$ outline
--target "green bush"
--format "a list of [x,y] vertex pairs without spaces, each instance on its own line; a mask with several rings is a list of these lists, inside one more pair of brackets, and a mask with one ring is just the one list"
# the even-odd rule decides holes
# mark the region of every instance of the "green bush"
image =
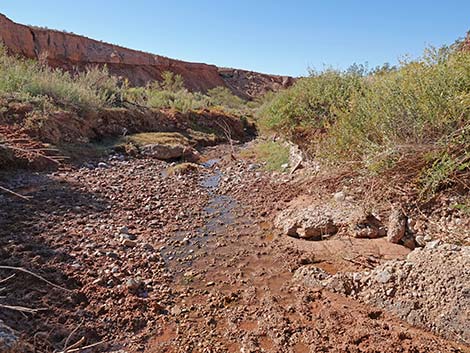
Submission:
[[327,132],[310,141],[311,150],[318,156],[334,163],[356,162],[375,171],[392,167],[406,155],[421,161],[427,160],[421,178],[423,189],[432,192],[456,174],[468,170],[469,164],[470,138],[468,133],[470,126],[470,53],[447,48],[430,49],[418,60],[401,63],[399,67],[385,66],[367,73],[356,68],[345,72],[329,70],[298,81],[293,87],[278,94],[260,110],[260,122],[264,128],[282,133],[290,139],[297,130],[310,131],[320,128]]
[[140,105],[158,109],[172,109],[183,112],[209,107],[209,98],[201,93],[193,93],[188,91],[184,86],[184,81],[181,75],[166,71],[162,73],[162,82],[154,81],[150,83],[145,87],[129,87],[125,89],[123,95],[125,100]]
[[330,129],[330,146],[339,156],[350,158],[351,151],[358,157],[374,153],[381,153],[384,149],[407,145],[433,145],[459,128],[468,116],[470,105],[470,55],[466,53],[454,53],[445,60],[431,60],[427,57],[420,61],[405,64],[398,70],[385,75],[370,76],[360,92],[354,92],[350,110],[342,112],[341,119]]
[[279,131],[288,136],[292,135],[297,128],[309,128],[314,129],[326,127],[335,121],[339,112],[348,111],[350,103],[350,98],[353,93],[361,90],[362,82],[362,73],[357,70],[351,70],[346,72],[342,72],[333,70],[327,70],[321,73],[312,72],[310,77],[301,79],[291,88],[280,92],[271,99],[267,104],[263,105],[259,113],[261,126],[266,129]]
[[245,101],[239,97],[233,94],[228,88],[219,86],[208,91],[207,94],[209,98],[209,101],[212,106],[220,106],[225,108],[234,109],[243,109],[245,106]]

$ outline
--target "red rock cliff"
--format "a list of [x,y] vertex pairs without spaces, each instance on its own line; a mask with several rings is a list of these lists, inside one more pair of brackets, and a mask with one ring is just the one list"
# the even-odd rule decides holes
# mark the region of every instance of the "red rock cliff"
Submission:
[[214,65],[185,62],[122,47],[106,43],[69,33],[17,24],[0,13],[0,39],[11,52],[33,59],[45,58],[49,65],[71,71],[77,69],[82,69],[90,65],[106,65],[112,74],[127,78],[134,85],[145,85],[148,81],[160,80],[162,72],[171,71],[183,77],[187,88],[193,91],[204,91],[219,86],[228,87],[236,94],[245,98],[255,97],[267,91],[274,90],[291,85],[293,81],[291,77],[286,77],[262,74],[243,70],[227,69],[221,69]]

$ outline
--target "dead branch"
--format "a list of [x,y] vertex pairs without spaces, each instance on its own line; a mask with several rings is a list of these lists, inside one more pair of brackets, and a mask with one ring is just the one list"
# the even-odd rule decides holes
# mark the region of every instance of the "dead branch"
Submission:
[[11,194],[24,200],[29,201],[30,199],[30,198],[17,193],[11,190],[4,187],[0,186],[0,190],[1,190],[7,193]]
[[71,352],[69,351],[78,347],[84,343],[85,341],[85,336],[81,336],[83,337],[77,341],[77,342],[73,344],[68,348],[63,351],[65,352]]
[[59,163],[61,162],[51,157],[45,155],[41,153],[34,149],[26,149],[9,145],[6,146],[11,149],[16,150],[23,152],[35,153],[37,156],[48,160],[57,164],[61,164]]
[[[82,325],[84,321],[83,319],[78,326],[73,330],[71,331],[66,340],[63,348],[64,352],[67,352],[68,348],[68,344],[71,338],[78,330]],[[75,348],[84,342],[81,341],[85,339],[85,337],[82,337],[82,339],[78,341],[74,344],[69,347],[69,349],[71,349]]]
[[106,340],[102,340],[102,341],[94,343],[95,344],[86,345],[88,346],[83,346],[78,348],[70,349],[66,351],[62,351],[58,353],[69,353],[78,352],[87,349],[95,347],[104,343],[106,343]]
[[55,284],[49,281],[43,277],[34,273],[30,271],[20,267],[4,266],[0,266],[0,269],[11,270],[23,272],[33,276],[34,277],[41,280],[55,288],[70,292],[72,291],[68,289]]
[[8,280],[16,276],[16,274],[13,274],[4,279],[0,280],[0,284],[7,282]]
[[289,174],[293,174],[297,169],[299,169],[302,163],[302,160],[301,160],[296,163],[296,164],[291,170]]
[[222,130],[224,134],[230,145],[231,151],[231,157],[233,160],[237,160],[235,156],[235,151],[234,149],[232,135],[231,130],[229,126],[226,121],[222,120],[223,124],[223,126],[221,122],[217,121],[216,123]]
[[2,304],[0,304],[0,308],[3,308],[21,312],[24,313],[28,313],[32,314],[42,311],[49,310],[46,308],[41,308],[37,309],[24,307],[20,306],[14,306]]

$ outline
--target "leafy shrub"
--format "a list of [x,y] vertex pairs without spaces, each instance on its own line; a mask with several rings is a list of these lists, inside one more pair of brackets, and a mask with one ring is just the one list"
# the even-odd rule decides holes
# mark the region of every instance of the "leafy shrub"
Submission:
[[225,108],[236,109],[242,109],[245,105],[245,101],[239,97],[233,94],[228,88],[219,86],[208,91],[207,94],[209,98],[209,101],[212,106],[220,106]]
[[263,106],[259,114],[260,118],[260,124],[265,128],[283,132],[287,136],[291,135],[297,128],[310,128],[315,129],[327,126],[336,120],[338,113],[349,109],[351,95],[356,91],[360,91],[362,84],[361,78],[363,73],[356,71],[341,72],[333,70],[327,70],[321,73],[311,72],[310,77],[301,79],[291,88],[280,92],[267,104]]
[[[298,81],[293,87],[278,94],[260,110],[260,121],[264,128],[282,133],[289,138],[299,129],[310,131],[321,128],[327,131],[310,142],[311,148],[317,155],[334,163],[353,161],[376,170],[382,168],[386,170],[406,156],[425,162],[421,178],[423,189],[432,192],[452,177],[469,169],[470,133],[470,52],[459,51],[446,47],[439,49],[428,49],[421,59],[401,63],[399,67],[385,66],[367,73],[356,68],[345,72],[329,70]],[[433,158],[425,160],[431,150]]]

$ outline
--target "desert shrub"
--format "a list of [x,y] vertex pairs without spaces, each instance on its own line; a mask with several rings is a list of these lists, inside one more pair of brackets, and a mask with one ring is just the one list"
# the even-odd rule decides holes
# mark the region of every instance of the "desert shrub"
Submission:
[[209,101],[212,106],[220,106],[225,108],[234,109],[243,109],[245,106],[245,101],[239,97],[233,94],[228,88],[219,86],[209,90],[206,95],[209,97]]
[[369,76],[361,91],[353,94],[349,111],[343,111],[340,120],[331,128],[329,148],[338,153],[336,157],[351,158],[351,151],[358,158],[373,153],[379,153],[385,149],[405,145],[433,145],[459,128],[468,116],[470,105],[470,56],[466,53],[456,53],[448,56],[445,60],[428,56],[419,61],[404,64],[400,69],[387,75]]
[[310,77],[300,79],[289,89],[282,91],[276,95],[266,104],[263,105],[259,113],[261,126],[266,129],[279,131],[288,136],[292,134],[297,128],[322,128],[330,124],[336,120],[338,113],[349,109],[351,95],[355,92],[361,90],[362,83],[361,78],[363,73],[355,69],[344,72],[329,69],[323,72],[311,72]]
[[293,87],[278,94],[260,110],[260,121],[264,128],[282,133],[289,139],[297,129],[309,130],[323,128],[326,132],[308,142],[316,155],[333,163],[353,162],[380,172],[388,169],[404,158],[416,158],[416,165],[424,165],[420,178],[423,190],[432,193],[457,175],[469,170],[470,133],[470,53],[446,47],[438,49],[429,48],[419,60],[402,62],[399,67],[385,66],[367,73],[356,70],[343,72],[329,70],[298,81]]
[[208,106],[208,97],[198,92],[194,93],[190,92],[185,88],[182,76],[171,72],[162,72],[162,82],[155,81],[150,83],[144,88],[136,88],[130,89],[126,95],[128,98],[135,99],[136,103],[159,109],[172,109],[183,112],[187,112],[191,110],[203,108]]
[[30,97],[41,97],[45,99],[50,99],[59,105],[66,107],[73,107],[81,110],[96,109],[112,104],[115,100],[119,89],[117,85],[116,79],[110,76],[106,68],[98,68],[88,69],[84,72],[74,76],[68,73],[58,69],[53,69],[36,61],[21,58],[9,55],[4,47],[0,45],[0,94],[5,95],[14,95],[21,99],[27,100]]
[[462,186],[468,191],[468,181],[470,174],[470,120],[463,127],[458,129],[448,136],[441,138],[438,144],[440,148],[428,158],[431,162],[429,167],[424,170],[420,179],[421,185],[421,194],[425,196],[431,196],[437,191],[444,186],[455,184]]
[[100,101],[110,104],[116,103],[122,101],[122,90],[118,83],[118,79],[110,74],[107,66],[101,67],[92,66],[94,67],[89,67],[83,72],[77,75],[75,81],[79,86],[91,88],[98,97]]

